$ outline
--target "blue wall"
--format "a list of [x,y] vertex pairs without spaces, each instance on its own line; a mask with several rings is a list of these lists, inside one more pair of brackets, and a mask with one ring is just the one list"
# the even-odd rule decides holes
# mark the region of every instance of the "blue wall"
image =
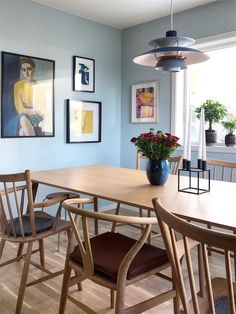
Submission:
[[[169,27],[170,21],[169,16],[121,31],[116,29],[25,0],[17,1],[0,1],[0,50],[55,60],[55,138],[36,138],[0,139],[0,173],[18,171],[26,169],[34,170],[95,164],[108,164],[129,167],[135,167],[135,148],[130,142],[130,138],[152,127],[165,130],[170,130],[170,113],[171,77],[169,73],[164,74],[153,69],[136,65],[132,61],[133,57],[147,50],[149,40],[164,36]],[[220,1],[174,15],[174,25],[180,35],[198,38],[236,30],[236,1],[228,1]],[[65,144],[65,137],[66,129],[65,102],[67,98],[74,99],[93,100],[102,101],[102,142],[91,144]],[[152,80],[160,80],[160,124],[131,124],[130,120],[131,96],[131,84]],[[87,56],[96,60],[96,89],[95,94],[72,92],[72,55]],[[219,154],[215,156],[231,160],[236,157],[231,154]]]
[[[36,138],[0,139],[0,173],[20,171],[27,169],[35,170],[93,164],[103,164],[120,165],[120,136],[121,122],[120,118],[121,106],[121,34],[119,30],[100,24],[44,6],[28,1],[0,1],[0,50],[14,53],[55,60],[55,138]],[[87,100],[96,100],[102,102],[102,142],[85,144],[65,144],[66,137],[65,98]],[[72,92],[72,55],[94,58],[96,63],[96,89],[94,94],[86,93]]]
[[[171,108],[171,74],[159,72],[152,68],[137,65],[132,62],[133,58],[149,49],[148,42],[153,39],[165,36],[165,32],[170,29],[170,17],[166,17],[127,29],[122,32],[122,91],[121,124],[121,166],[128,167],[135,167],[135,158],[136,150],[134,146],[130,141],[132,137],[146,131],[151,127],[166,131],[170,131]],[[178,35],[191,37],[196,39],[209,36],[236,30],[236,1],[218,1],[214,3],[176,14],[174,14],[174,28],[178,31]],[[133,83],[157,80],[160,82],[160,122],[155,124],[131,124],[131,87]],[[217,154],[211,153],[208,157],[236,161],[236,154]]]

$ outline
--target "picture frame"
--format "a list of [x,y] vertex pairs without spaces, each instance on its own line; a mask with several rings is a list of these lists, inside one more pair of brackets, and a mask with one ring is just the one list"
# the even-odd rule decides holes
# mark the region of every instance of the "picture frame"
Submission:
[[67,102],[67,143],[94,143],[101,142],[101,109],[102,103],[97,101],[73,100],[68,99]]
[[86,92],[94,93],[95,91],[95,60],[90,58],[82,57],[78,56],[74,56],[73,59],[73,91]]
[[131,117],[131,123],[155,123],[159,122],[159,102],[160,86],[159,81],[152,81],[148,82],[138,83],[132,85],[132,94]]
[[55,61],[51,60],[3,51],[1,54],[2,66],[1,76],[2,82],[1,109],[1,138],[16,138],[39,137],[54,137],[55,130],[54,113],[54,89],[55,67]]

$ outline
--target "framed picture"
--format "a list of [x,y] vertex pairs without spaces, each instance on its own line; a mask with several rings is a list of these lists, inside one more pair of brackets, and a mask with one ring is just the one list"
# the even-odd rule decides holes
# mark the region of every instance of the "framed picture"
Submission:
[[89,101],[71,100],[67,100],[67,143],[88,143],[101,142],[101,102]]
[[34,57],[6,52],[2,52],[2,85],[1,108],[1,137],[5,138],[34,137],[54,137],[54,80],[55,62],[51,60]]
[[83,57],[75,56],[73,58],[73,89],[74,91],[87,92],[91,92],[91,93],[95,92],[95,60],[93,59]]
[[150,82],[146,82],[132,85],[132,98],[131,119],[131,123],[155,123],[159,121],[159,81],[152,81]]

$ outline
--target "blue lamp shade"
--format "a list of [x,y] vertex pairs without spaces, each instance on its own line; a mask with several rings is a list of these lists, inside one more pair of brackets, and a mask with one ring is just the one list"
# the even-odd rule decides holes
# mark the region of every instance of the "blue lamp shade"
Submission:
[[166,55],[168,56],[164,56],[158,57],[158,61],[156,65],[156,69],[161,70],[164,72],[168,72],[169,71],[174,72],[178,72],[187,68],[186,59],[187,58],[179,55]]
[[155,46],[155,48],[144,53],[134,58],[133,62],[140,65],[148,66],[156,68],[157,70],[161,70],[167,72],[178,72],[181,70],[186,69],[188,65],[199,63],[209,60],[209,56],[199,50],[187,47],[195,42],[195,40],[191,38],[185,37],[177,37],[176,31],[168,31],[165,38],[161,38],[153,40],[148,45]]

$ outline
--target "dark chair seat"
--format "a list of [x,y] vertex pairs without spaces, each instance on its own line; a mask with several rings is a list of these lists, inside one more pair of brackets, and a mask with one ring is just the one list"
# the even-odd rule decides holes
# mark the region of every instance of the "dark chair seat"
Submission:
[[[53,225],[53,219],[49,217],[39,217],[35,216],[35,220],[36,232],[37,234],[40,233],[47,231],[51,229]],[[30,217],[27,215],[23,215],[22,218],[22,222],[25,236],[31,236],[32,234],[31,226],[30,221]],[[15,232],[17,237],[21,237],[22,235],[20,227],[19,218],[17,217],[18,218],[14,218]],[[14,236],[14,233],[10,221],[8,224],[9,232],[11,236]]]
[[67,199],[76,198],[80,196],[76,193],[67,191],[61,191],[63,192],[58,192],[47,194],[47,196],[45,198],[49,200],[54,199],[54,198],[58,199],[62,201]]
[[[95,270],[110,278],[112,281],[116,281],[119,267],[124,257],[134,244],[137,241],[124,235],[117,233],[107,232],[94,237],[90,240],[92,253],[94,261]],[[133,260],[129,268],[127,275],[128,280],[132,279],[144,273],[164,264],[168,263],[168,257],[165,250],[156,247],[149,244],[144,244]],[[81,264],[82,264],[82,259],[79,250],[78,245],[74,251],[71,255],[71,259]]]

